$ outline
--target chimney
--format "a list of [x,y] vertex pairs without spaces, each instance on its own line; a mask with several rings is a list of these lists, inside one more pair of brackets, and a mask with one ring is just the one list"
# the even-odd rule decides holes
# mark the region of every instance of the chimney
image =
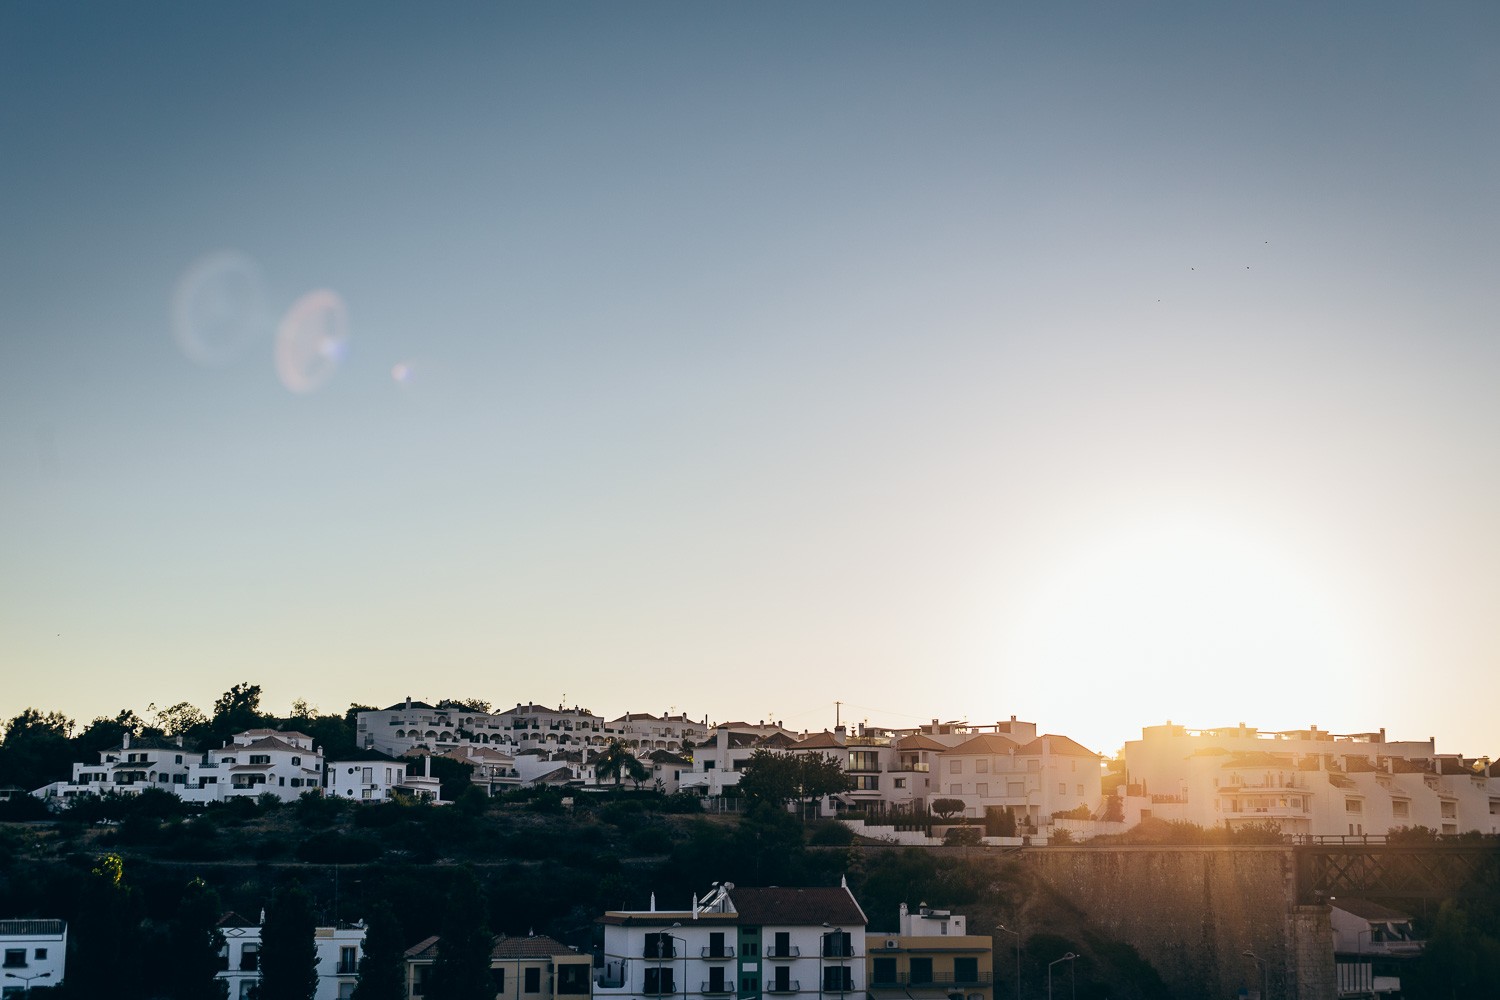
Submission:
[[129,749],[131,745],[131,734],[128,730],[123,733],[122,740],[122,749]]

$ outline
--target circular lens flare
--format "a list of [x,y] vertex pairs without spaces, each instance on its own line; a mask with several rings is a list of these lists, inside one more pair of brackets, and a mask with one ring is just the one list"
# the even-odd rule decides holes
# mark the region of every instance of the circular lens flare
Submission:
[[278,328],[275,347],[275,365],[278,377],[287,390],[302,394],[314,392],[330,379],[348,353],[349,336],[347,310],[343,301],[337,293],[327,289],[320,289],[303,295],[285,313]]
[[174,289],[172,302],[173,336],[181,352],[194,363],[210,368],[224,367],[242,355],[251,344],[270,335],[271,323],[261,271],[254,261],[238,251],[223,250],[200,257],[183,272]]

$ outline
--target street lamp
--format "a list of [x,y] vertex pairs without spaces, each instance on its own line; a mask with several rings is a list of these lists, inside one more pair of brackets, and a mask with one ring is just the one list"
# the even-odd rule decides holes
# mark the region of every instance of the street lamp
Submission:
[[[688,992],[687,947],[685,939],[673,934],[666,934],[665,936],[672,940],[674,949],[680,944],[683,967],[682,970],[683,975],[682,990],[684,993]],[[680,922],[675,922],[670,926],[679,930],[682,926]]]
[[[1075,961],[1078,956],[1075,953],[1069,952],[1060,958],[1049,963],[1048,970],[1048,999],[1052,1000],[1052,967],[1064,961],[1071,962]],[[1076,998],[1076,977],[1074,983],[1074,994]],[[1070,970],[1074,967],[1070,965]]]
[[[819,949],[819,1000],[823,1000],[825,985],[825,974],[824,961],[825,957],[835,957],[850,958],[843,947],[843,932],[841,927],[835,927],[824,921],[822,926],[825,930]],[[841,974],[838,994],[841,999],[847,991],[843,987],[844,980]]]
[[1021,936],[1020,932],[1012,930],[1002,924],[997,926],[998,929],[1016,937],[1016,975],[1015,986],[1016,1000],[1020,1000],[1021,962]]
[[1249,958],[1255,962],[1259,968],[1262,988],[1261,993],[1261,1000],[1269,1000],[1267,969],[1265,961],[1258,956],[1251,949],[1247,949],[1241,954],[1245,957]]
[[51,972],[43,972],[37,974],[26,976],[13,973],[6,973],[4,977],[17,979],[23,981],[23,997],[29,997],[30,987],[30,982],[37,979],[41,979],[50,978]]

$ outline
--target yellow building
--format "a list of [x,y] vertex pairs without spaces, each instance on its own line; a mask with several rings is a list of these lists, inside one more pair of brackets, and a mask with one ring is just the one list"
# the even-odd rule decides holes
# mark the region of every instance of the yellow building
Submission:
[[898,933],[866,933],[866,955],[869,990],[873,1000],[993,1000],[993,942],[989,936],[967,934],[966,917],[943,910],[934,910],[923,903],[915,914],[903,903],[901,908]]

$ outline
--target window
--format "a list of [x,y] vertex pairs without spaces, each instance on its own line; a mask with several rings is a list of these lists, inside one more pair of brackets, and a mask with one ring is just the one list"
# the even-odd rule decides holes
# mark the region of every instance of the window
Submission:
[[43,961],[47,959],[48,951],[46,948],[36,948],[34,951],[34,959],[37,961]]
[[358,962],[357,955],[357,948],[350,946],[340,947],[340,954],[338,968],[338,975],[351,975],[356,974]]
[[495,993],[501,993],[505,991],[505,967],[497,967],[490,968],[490,976],[492,985]]
[[774,933],[773,943],[767,956],[781,958],[792,957],[789,932],[779,931]]
[[706,953],[707,957],[713,957],[717,958],[728,957],[728,954],[725,948],[725,936],[724,932],[711,932],[709,936],[709,944]]
[[852,776],[853,778],[853,791],[878,791],[879,787],[879,776],[874,774],[856,774]]
[[747,975],[741,977],[741,993],[747,996],[755,994],[759,987],[759,978],[755,975]]
[[973,957],[954,957],[954,983],[971,984],[979,982],[978,965],[978,959]]
[[1006,795],[1012,798],[1019,798],[1025,796],[1025,783],[1022,781],[1008,781]]
[[953,759],[949,761],[949,770],[950,774],[958,774],[962,773],[962,761],[958,759]]
[[949,793],[952,795],[962,795],[962,783],[953,783],[949,785]]
[[911,957],[910,962],[910,978],[912,985],[933,983],[933,965],[931,957]]
[[259,944],[255,942],[247,942],[242,946],[239,971],[256,971],[258,967]]
[[[579,963],[557,965],[556,970],[556,978],[555,993],[562,995],[587,995],[590,991],[590,965]],[[503,991],[503,985],[497,992]]]
[[852,957],[852,938],[850,932],[836,931],[823,934],[823,949],[822,953],[824,957]]
[[1362,814],[1362,800],[1353,798],[1346,798],[1346,812],[1350,814]]
[[[895,789],[906,789],[906,778],[893,778],[893,785]],[[1492,813],[1494,808],[1492,804]]]
[[253,754],[249,756],[249,762],[251,765],[262,764],[270,764],[270,759],[269,755],[261,754]]
[[1065,797],[1067,793],[1066,788],[1067,786],[1065,782],[1060,782],[1058,786],[1058,792],[1059,796]]
[[989,773],[989,763],[988,759],[981,758],[976,760],[975,765],[975,769],[976,773]]
[[709,969],[709,980],[706,986],[705,992],[712,993],[723,993],[728,992],[725,982],[723,966],[714,966]]
[[646,968],[643,993],[650,995],[657,995],[670,994],[675,993],[674,969],[668,967]]
[[1448,819],[1456,819],[1456,802],[1449,800],[1443,800],[1440,805],[1440,812],[1441,818]]
[[531,994],[540,992],[540,978],[541,970],[537,967],[529,967],[524,970],[524,985],[523,989],[525,993]]
[[175,755],[175,763],[179,765],[183,763],[183,756],[179,754],[180,755]]
[[299,766],[301,765],[301,760],[300,756],[292,756],[291,759],[291,764]]
[[987,783],[978,783],[976,786],[976,795],[983,797],[988,797],[989,792]]
[[643,954],[645,958],[671,958],[676,957],[672,936],[663,932],[648,933],[645,938],[645,945]]
[[824,971],[824,980],[823,987],[826,992],[849,992],[853,990],[852,971],[848,966],[825,966]]
[[357,985],[356,983],[339,983],[338,1000],[352,1000],[353,995]]
[[875,957],[873,960],[872,981],[869,985],[873,987],[882,985],[898,983],[896,958],[888,957]]
[[26,966],[25,953],[25,948],[18,949],[6,949],[4,953],[3,967],[8,968],[20,968]]
[[1076,794],[1080,797],[1084,797],[1084,785],[1079,783],[1076,787]]
[[1392,800],[1392,811],[1393,817],[1400,818],[1405,818],[1409,817],[1409,802],[1405,800]]

